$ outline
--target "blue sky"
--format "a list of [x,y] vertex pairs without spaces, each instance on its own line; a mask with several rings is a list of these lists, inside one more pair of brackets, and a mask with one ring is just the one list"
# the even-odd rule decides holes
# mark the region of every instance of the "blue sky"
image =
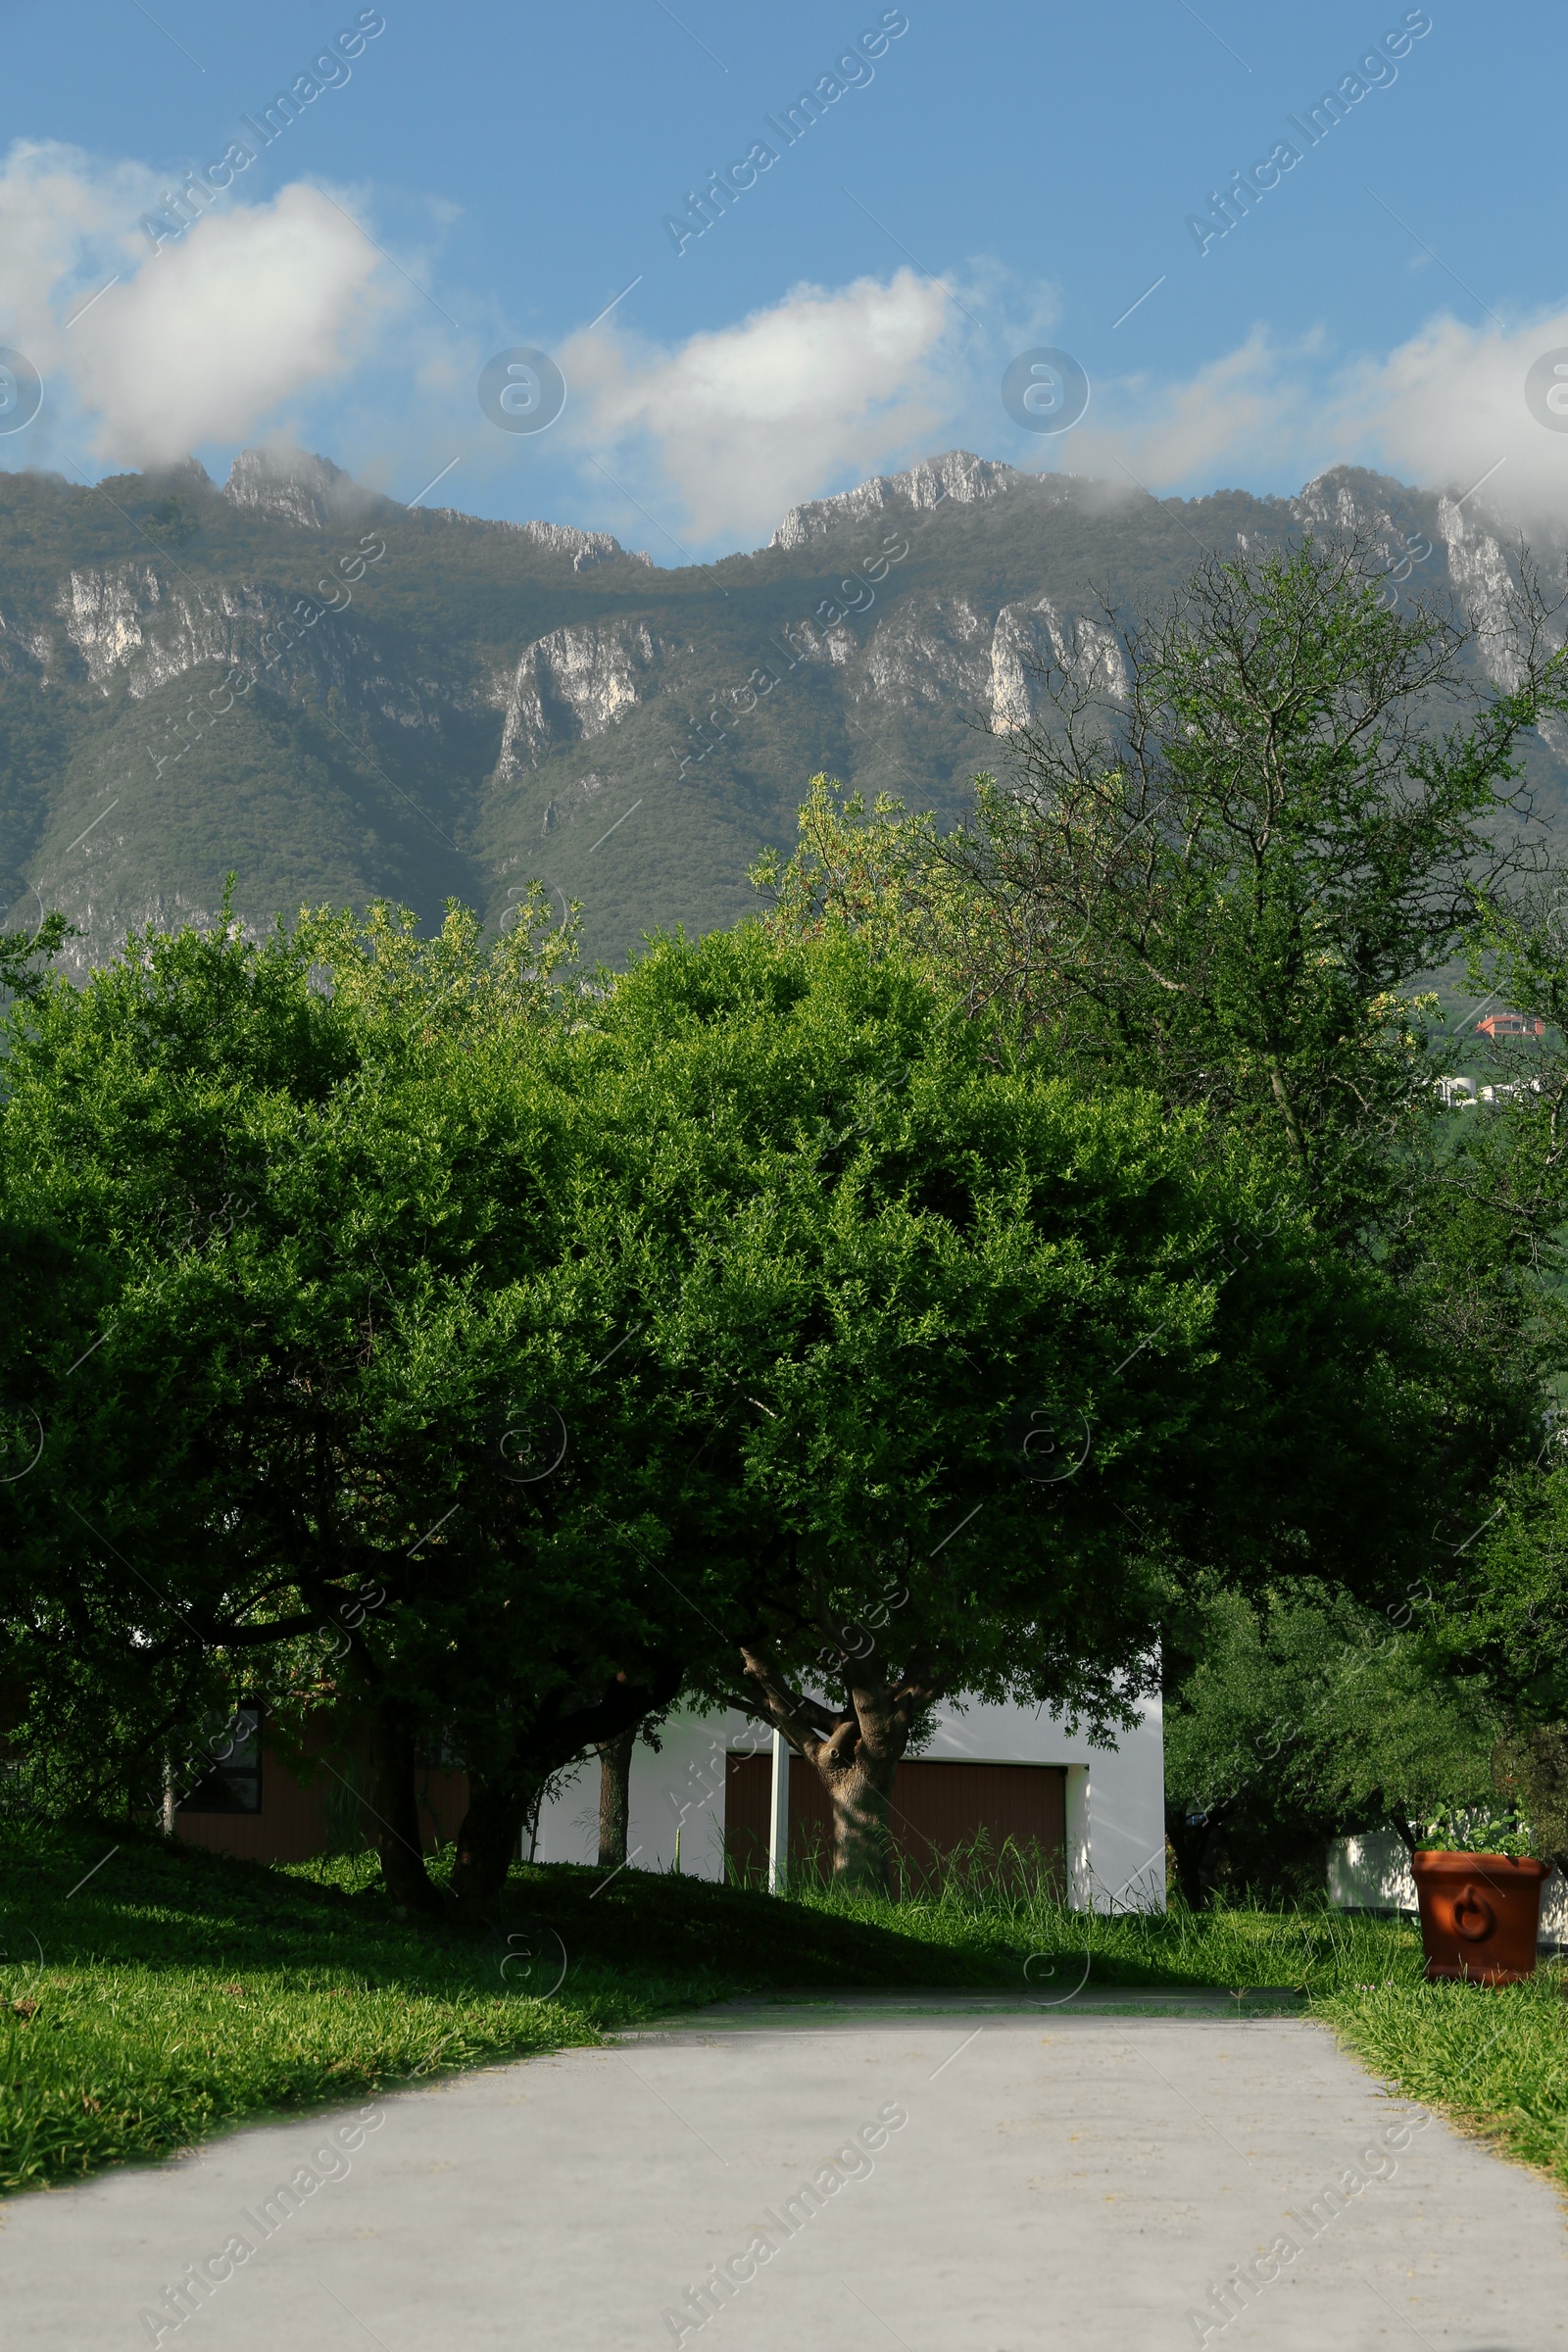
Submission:
[[[406,500],[446,467],[430,503],[610,529],[663,562],[764,541],[785,507],[947,447],[1193,494],[1233,483],[1282,493],[1342,459],[1462,490],[1490,467],[1484,501],[1522,518],[1560,513],[1568,441],[1525,405],[1528,366],[1568,337],[1558,158],[1568,13],[1533,0],[1497,9],[1144,0],[1095,11],[807,0],[787,10],[634,0],[588,8],[270,5],[265,12],[185,0],[94,0],[88,10],[7,10],[0,215],[0,340],[37,367],[45,400],[32,423],[0,439],[0,465],[51,465],[91,475],[193,450],[217,476],[246,442],[294,438]],[[552,353],[568,386],[561,417],[538,434],[497,430],[475,396],[484,363],[518,346]],[[1023,429],[1000,398],[1007,363],[1043,346],[1069,351],[1092,386],[1082,421],[1058,434]],[[677,247],[665,219],[760,142],[777,152],[710,227]],[[342,35],[332,79],[265,149],[243,126]],[[237,141],[259,148],[181,228],[160,198]],[[846,85],[793,145],[766,124],[825,74]],[[1252,185],[1224,235],[1209,197],[1241,171]],[[1340,118],[1312,143],[1300,125],[1325,91],[1341,92]]]

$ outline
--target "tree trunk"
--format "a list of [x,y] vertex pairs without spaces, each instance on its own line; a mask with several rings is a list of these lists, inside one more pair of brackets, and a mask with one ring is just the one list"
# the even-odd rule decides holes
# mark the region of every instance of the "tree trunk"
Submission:
[[1396,1830],[1409,1856],[1414,1857],[1418,1844],[1416,1831],[1405,1810],[1396,1804],[1389,1804],[1386,1809],[1389,1818]]
[[370,1707],[370,1764],[374,1792],[368,1825],[381,1861],[384,1883],[396,1916],[438,1916],[443,1908],[439,1892],[427,1875],[421,1848],[415,1771],[415,1740],[405,1709],[383,1701]]
[[488,1924],[499,1915],[512,1863],[516,1855],[520,1833],[538,1784],[533,1776],[508,1770],[489,1778],[470,1771],[469,1802],[459,1832],[451,1887],[458,1918],[472,1924]]
[[629,1785],[631,1764],[637,1734],[634,1725],[600,1746],[601,1772],[598,1865],[603,1869],[620,1868],[626,1861],[629,1831]]
[[1207,1815],[1199,1820],[1189,1820],[1184,1806],[1171,1806],[1166,1811],[1167,1839],[1175,1861],[1180,1893],[1192,1909],[1202,1908],[1206,1897],[1200,1874],[1210,1839],[1211,1824]]
[[531,1808],[554,1775],[584,1754],[602,1750],[672,1701],[681,1685],[683,1665],[668,1659],[654,1659],[641,1682],[619,1673],[575,1707],[560,1703],[527,1721],[511,1725],[495,1753],[506,1758],[488,1770],[469,1765],[469,1807],[459,1833],[458,1849],[451,1885],[459,1916],[481,1923],[496,1917],[504,1899],[508,1873]]
[[941,1693],[930,1672],[914,1665],[897,1682],[875,1651],[861,1658],[844,1678],[848,1711],[835,1711],[806,1694],[796,1695],[762,1649],[742,1642],[741,1656],[753,1697],[735,1702],[744,1708],[759,1704],[789,1744],[817,1771],[834,1811],[834,1886],[895,1893],[890,1817],[895,1778],[916,1719]]
[[835,1741],[821,1743],[814,1761],[832,1804],[834,1825],[834,1885],[848,1889],[895,1893],[890,1811],[899,1756],[871,1752],[861,1740],[845,1758],[834,1758]]

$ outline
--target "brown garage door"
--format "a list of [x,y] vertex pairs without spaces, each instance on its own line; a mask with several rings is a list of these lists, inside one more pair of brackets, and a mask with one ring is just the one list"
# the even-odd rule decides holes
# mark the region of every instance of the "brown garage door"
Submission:
[[[953,1864],[969,1872],[989,1859],[1007,1874],[1034,1878],[1044,1866],[1061,1886],[1065,1882],[1065,1768],[1046,1765],[952,1762],[914,1759],[900,1764],[893,1792],[892,1830],[902,1884],[912,1886]],[[730,1875],[751,1881],[766,1876],[771,1761],[767,1755],[731,1753],[726,1764],[725,1856]],[[790,1759],[790,1867],[825,1877],[831,1872],[832,1811],[818,1774],[797,1756]]]

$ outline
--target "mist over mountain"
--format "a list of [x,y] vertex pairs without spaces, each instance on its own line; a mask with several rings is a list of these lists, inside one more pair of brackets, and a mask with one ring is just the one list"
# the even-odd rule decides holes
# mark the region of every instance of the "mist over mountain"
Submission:
[[[795,808],[814,770],[955,817],[974,772],[999,758],[981,727],[1009,728],[1036,706],[1035,662],[1098,610],[1098,591],[1133,608],[1171,592],[1205,550],[1255,549],[1312,526],[1359,524],[1384,552],[1400,594],[1449,590],[1485,629],[1498,624],[1514,555],[1473,503],[1339,468],[1288,501],[1230,491],[1191,502],[1121,493],[1087,478],[1030,474],[959,451],[788,513],[764,549],[670,571],[603,533],[407,508],[361,487],[323,457],[250,450],[220,490],[195,463],[82,487],[51,473],[0,474],[0,922],[27,929],[56,906],[77,926],[76,969],[112,956],[131,924],[212,915],[232,868],[237,911],[258,927],[312,901],[405,900],[428,919],[455,894],[497,921],[531,876],[583,905],[587,952],[621,961],[645,931],[680,923],[693,933],[731,922],[756,904],[745,871],[761,847],[793,840]],[[1568,809],[1568,734],[1533,759],[1533,782],[1551,821]]]

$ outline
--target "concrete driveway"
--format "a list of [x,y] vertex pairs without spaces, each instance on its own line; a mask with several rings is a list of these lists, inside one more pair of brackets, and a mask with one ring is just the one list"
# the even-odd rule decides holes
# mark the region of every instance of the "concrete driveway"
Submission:
[[1241,2014],[1225,1995],[1162,2004],[1130,1995],[1037,2009],[983,1995],[868,1995],[711,2010],[660,2033],[454,2079],[361,2109],[238,2132],[185,2160],[13,2201],[0,2210],[0,2344],[6,2352],[108,2352],[155,2342],[245,2352],[512,2346],[608,2352],[682,2344],[710,2352],[796,2352],[830,2339],[913,2352],[1037,2352],[1042,2343],[1167,2352],[1200,2344],[1343,2351],[1424,2342],[1435,2352],[1533,2352],[1568,2344],[1568,2235],[1554,2190],[1387,2093],[1339,2051],[1327,2032],[1292,2015]]

